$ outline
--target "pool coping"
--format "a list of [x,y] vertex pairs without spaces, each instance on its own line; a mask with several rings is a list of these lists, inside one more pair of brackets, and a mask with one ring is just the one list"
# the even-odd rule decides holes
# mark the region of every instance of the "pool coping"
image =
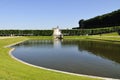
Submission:
[[[52,69],[47,68],[35,65],[25,62],[13,56],[12,53],[15,49],[16,48],[11,48],[11,49],[8,54],[9,54],[9,56],[15,60],[24,64],[30,66],[37,68],[38,68],[51,71],[60,73],[72,75],[84,77],[93,78],[101,79],[106,80],[120,80],[118,79],[110,78],[104,77],[94,76],[90,75],[80,74],[68,72],[58,70]],[[28,38],[27,40],[19,41],[21,42],[14,43],[10,45],[4,47],[6,48],[10,47],[23,42],[29,40]]]

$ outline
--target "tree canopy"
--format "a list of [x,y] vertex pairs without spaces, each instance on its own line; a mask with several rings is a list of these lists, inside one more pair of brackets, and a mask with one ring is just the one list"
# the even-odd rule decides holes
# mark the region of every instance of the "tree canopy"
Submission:
[[111,13],[106,14],[99,16],[97,16],[93,18],[86,20],[81,19],[79,22],[79,28],[89,29],[92,28],[100,28],[107,27],[120,26],[120,8],[119,10],[111,12]]

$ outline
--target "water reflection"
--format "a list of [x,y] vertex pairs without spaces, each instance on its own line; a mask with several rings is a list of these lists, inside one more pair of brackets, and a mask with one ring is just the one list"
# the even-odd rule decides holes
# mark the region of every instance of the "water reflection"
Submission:
[[53,41],[54,45],[53,43],[54,47],[55,48],[60,48],[61,46],[61,44],[63,40],[61,39],[54,39]]
[[105,43],[107,44],[104,43],[99,43],[95,42],[97,43],[90,42],[92,43],[89,42],[87,43],[85,44],[87,45],[83,44],[84,46],[79,45],[79,49],[81,49],[81,48],[89,51],[98,56],[100,56],[104,58],[106,58],[116,62],[120,63],[120,45],[110,44]]
[[91,41],[81,41],[61,40],[30,40],[15,46],[13,47],[17,48],[13,52],[12,54],[16,57],[26,62],[36,65],[48,68],[65,71],[76,73],[92,75],[99,76],[116,78],[120,78],[120,45],[116,44],[107,43]]
[[45,47],[49,46],[47,47],[53,47],[53,41],[49,40],[29,40],[22,43],[18,44],[17,44],[14,46],[12,47],[31,47],[32,46],[37,47],[41,45],[42,46],[47,46]]
[[100,56],[103,58],[109,59],[118,63],[120,63],[120,44],[116,44],[101,42],[97,42],[93,41],[95,42],[91,41],[73,41],[75,42],[71,41],[65,41],[61,44],[66,45],[77,45],[79,50],[81,51],[85,50],[89,52],[90,52],[95,55]]

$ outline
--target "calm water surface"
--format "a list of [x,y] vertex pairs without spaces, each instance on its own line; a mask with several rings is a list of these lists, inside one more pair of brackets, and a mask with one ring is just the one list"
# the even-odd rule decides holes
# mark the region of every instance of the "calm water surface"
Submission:
[[28,63],[43,67],[53,69],[70,72],[80,74],[93,75],[95,76],[108,77],[120,79],[120,45],[108,43],[99,42],[87,41],[75,41],[67,40],[63,41],[57,40],[52,41],[50,40],[31,40],[12,46],[16,48],[12,53],[12,55],[19,59]]

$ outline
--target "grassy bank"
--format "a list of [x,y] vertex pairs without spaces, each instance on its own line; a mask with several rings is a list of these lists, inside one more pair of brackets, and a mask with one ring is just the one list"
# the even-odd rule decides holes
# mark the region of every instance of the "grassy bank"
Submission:
[[64,36],[64,39],[66,39],[69,40],[67,39],[72,40],[90,40],[94,41],[107,42],[113,43],[120,44],[120,37],[117,32],[113,32],[115,33],[109,33],[100,35],[96,35],[82,36]]
[[51,71],[46,70],[33,67],[23,64],[13,59],[8,55],[10,54],[8,54],[11,49],[12,48],[5,48],[5,46],[15,43],[17,43],[17,42],[29,39],[52,39],[52,37],[43,37],[45,38],[41,37],[13,37],[15,38],[10,38],[0,39],[0,80],[97,80],[95,79],[86,77],[82,77],[78,76],[65,74]]

